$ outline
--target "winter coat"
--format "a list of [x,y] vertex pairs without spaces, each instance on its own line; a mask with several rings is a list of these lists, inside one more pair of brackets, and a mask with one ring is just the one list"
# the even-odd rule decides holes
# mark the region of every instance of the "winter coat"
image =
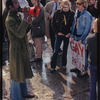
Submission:
[[[64,33],[62,34],[67,35],[69,33],[71,33],[72,21],[73,23],[74,16],[74,12],[70,10],[68,12],[64,12],[61,10],[57,10],[54,14],[52,25],[52,27],[53,29],[56,34],[59,32]],[[66,21],[66,26],[65,23],[65,19]],[[65,16],[65,14],[66,14],[66,15]],[[64,17],[65,17],[65,18],[64,19]]]
[[31,31],[32,37],[32,38],[36,38],[43,37],[45,34],[45,22],[44,13],[44,9],[42,5],[40,3],[40,12],[38,17],[33,20],[32,25]]
[[21,82],[21,83],[25,82],[26,77],[27,78],[31,78],[33,76],[31,68],[30,62],[29,58],[30,60],[29,54],[30,56],[29,46],[27,37],[27,33],[26,30],[29,25],[26,21],[21,20],[21,16],[19,14],[19,17],[16,13],[9,11],[5,22],[7,31],[8,32],[8,36],[10,44],[9,49],[9,55],[10,71],[11,79],[17,82]]

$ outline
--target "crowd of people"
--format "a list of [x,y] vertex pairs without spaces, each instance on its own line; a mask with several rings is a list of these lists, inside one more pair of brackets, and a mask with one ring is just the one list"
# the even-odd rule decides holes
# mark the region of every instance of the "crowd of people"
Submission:
[[[5,35],[7,39],[8,37],[9,45],[9,56],[10,72],[11,78],[10,99],[13,100],[22,100],[22,98],[32,98],[36,97],[36,95],[27,93],[26,79],[28,78],[32,78],[33,77],[33,73],[32,73],[30,61],[37,62],[43,61],[42,60],[42,53],[43,51],[42,44],[44,36],[47,36],[47,39],[50,38],[51,46],[53,55],[51,58],[51,66],[50,71],[52,74],[56,72],[57,59],[59,54],[62,55],[62,64],[61,69],[63,69],[63,71],[66,71],[67,59],[67,52],[70,38],[72,42],[76,41],[79,45],[83,44],[85,47],[85,65],[84,72],[82,72],[76,67],[70,70],[70,72],[80,73],[80,76],[87,74],[88,67],[90,70],[90,96],[89,100],[96,100],[96,84],[98,80],[97,73],[97,32],[98,34],[97,27],[98,17],[97,4],[98,0],[4,0],[5,9],[4,10],[2,14],[3,18],[3,36],[2,41],[5,41]],[[40,10],[38,17],[30,16],[27,10],[30,7],[37,7],[35,6],[39,6]],[[33,48],[34,46],[35,48],[35,58],[31,60],[30,57],[30,48],[29,44],[31,44]],[[19,12],[21,8],[25,8],[23,14]],[[61,49],[61,45],[62,43],[63,47]]]

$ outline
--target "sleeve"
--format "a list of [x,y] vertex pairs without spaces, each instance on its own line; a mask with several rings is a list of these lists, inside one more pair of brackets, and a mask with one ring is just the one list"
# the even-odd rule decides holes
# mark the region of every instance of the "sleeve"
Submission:
[[33,25],[39,23],[42,19],[44,16],[44,11],[43,7],[40,7],[40,13],[38,17],[34,19],[32,23]]
[[74,14],[76,13],[72,12],[70,23],[70,28],[69,32],[71,33],[73,20],[74,20]]
[[75,23],[75,18],[74,18],[72,23],[71,32],[71,36],[70,37],[74,38],[74,27],[73,27]]
[[50,15],[49,11],[48,7],[49,9],[49,4],[47,3],[44,8],[46,18],[48,18]]
[[86,22],[85,29],[82,35],[80,40],[84,41],[86,37],[87,37],[89,33],[91,28],[92,16],[87,16],[86,18]]
[[56,34],[59,32],[59,29],[58,29],[56,21],[57,19],[58,12],[55,12],[53,17],[52,26],[53,29]]
[[26,33],[26,30],[29,24],[25,21],[22,20],[20,25],[19,27],[17,23],[16,25],[16,21],[12,19],[13,20],[9,20],[8,23],[9,24],[6,24],[8,28],[9,28],[11,32],[15,34],[18,38],[23,38]]

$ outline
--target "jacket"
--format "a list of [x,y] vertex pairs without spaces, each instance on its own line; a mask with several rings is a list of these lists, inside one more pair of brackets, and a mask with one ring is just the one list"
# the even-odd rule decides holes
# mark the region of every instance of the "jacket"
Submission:
[[26,30],[29,25],[26,21],[21,20],[21,16],[19,15],[18,17],[16,13],[9,11],[5,22],[6,28],[8,33],[9,43],[10,44],[9,47],[9,55],[10,71],[11,79],[15,81],[15,82],[19,82],[24,83],[25,81],[25,79],[30,78],[32,78],[33,74],[32,73],[30,62],[30,56],[29,58],[30,53],[28,41],[27,37],[27,33]]
[[[64,35],[67,35],[68,33],[71,33],[71,27],[72,27],[72,23],[74,18],[74,12],[70,10],[68,12],[65,12],[61,10],[58,10],[54,13],[54,17],[53,17],[53,23],[52,23],[52,27],[55,33],[57,34],[58,32],[62,32]],[[65,20],[66,20],[66,25],[65,25]],[[64,19],[66,19],[64,20]],[[65,18],[64,17],[65,17]]]
[[73,22],[72,26],[71,37],[74,37],[76,41],[82,40],[83,42],[89,33],[91,28],[92,17],[90,13],[85,9],[81,12],[79,19],[78,20],[78,21],[77,35],[79,35],[79,37],[78,37],[74,35],[75,24],[77,17],[78,10],[76,10],[76,11]]
[[88,61],[90,64],[91,65],[97,66],[97,37],[98,33],[94,33],[89,35],[88,35],[86,39],[86,45],[88,53]]
[[[44,8],[45,10],[45,29],[46,35],[47,35],[51,34],[49,32],[49,22],[50,24],[49,16],[51,15],[53,7],[54,1],[52,1],[48,0],[51,2],[47,2]],[[62,3],[60,1],[57,2]]]
[[36,38],[43,37],[45,34],[45,22],[44,13],[44,9],[42,5],[40,3],[40,12],[38,17],[33,20],[32,25],[31,32],[32,38]]

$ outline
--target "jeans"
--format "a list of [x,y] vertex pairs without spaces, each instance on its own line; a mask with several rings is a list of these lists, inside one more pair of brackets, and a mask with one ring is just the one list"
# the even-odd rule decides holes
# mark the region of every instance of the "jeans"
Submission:
[[97,76],[97,66],[91,65],[89,65],[90,71],[90,95],[89,100],[96,100],[97,96],[96,95],[96,90]]
[[69,42],[69,38],[63,37],[65,36],[59,36],[59,34],[56,38],[55,45],[54,53],[52,57],[51,64],[51,68],[56,68],[56,66],[57,58],[60,47],[60,46],[63,40],[64,45],[63,43],[63,47],[62,60],[62,66],[66,66],[67,62],[67,51]]
[[25,83],[15,82],[12,80],[11,79],[11,83],[10,94],[10,99],[13,100],[23,100],[22,96],[28,95],[27,94],[27,90],[26,81]]

